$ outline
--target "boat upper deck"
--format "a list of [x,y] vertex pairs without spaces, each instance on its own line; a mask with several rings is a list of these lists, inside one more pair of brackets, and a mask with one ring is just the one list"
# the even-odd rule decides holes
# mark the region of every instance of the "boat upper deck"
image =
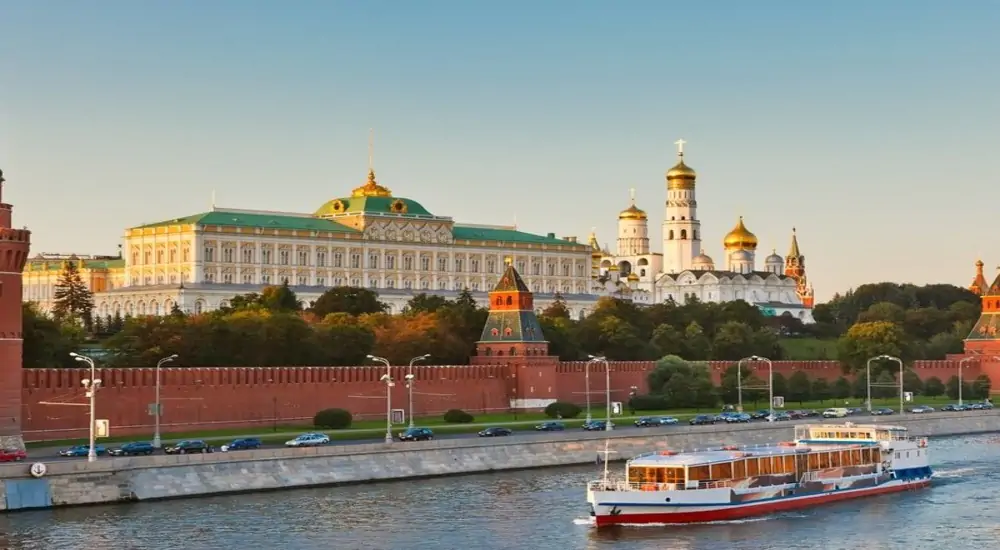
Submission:
[[711,449],[676,452],[669,451],[653,452],[637,456],[628,462],[629,467],[674,467],[697,466],[728,462],[743,458],[754,457],[760,458],[769,457],[780,457],[826,451],[839,451],[869,447],[878,443],[858,441],[848,445],[841,443],[810,443],[806,445],[768,445],[737,447],[733,446],[719,447]]

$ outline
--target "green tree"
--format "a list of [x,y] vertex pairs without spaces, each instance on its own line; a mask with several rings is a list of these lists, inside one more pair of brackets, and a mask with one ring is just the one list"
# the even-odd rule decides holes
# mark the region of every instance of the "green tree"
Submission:
[[905,392],[911,392],[915,395],[921,395],[925,393],[925,384],[915,372],[910,369],[905,369],[903,376],[903,386]]
[[557,292],[552,303],[542,311],[542,315],[552,319],[559,318],[570,319],[570,313],[565,300],[561,294]]
[[711,355],[714,360],[734,360],[756,354],[757,352],[754,332],[747,324],[737,321],[729,321],[722,324],[715,333],[711,346]]
[[[833,390],[825,378],[817,377],[812,383],[811,393],[812,392],[811,398],[819,401],[822,403],[833,396]],[[849,386],[848,384],[847,392],[849,393]]]
[[693,321],[686,326],[684,333],[684,357],[694,360],[705,360],[709,358],[711,353],[711,342],[700,324]]
[[787,385],[786,400],[798,402],[801,406],[803,402],[811,399],[812,384],[807,374],[801,370],[797,370],[788,378]]
[[424,293],[419,293],[409,300],[404,308],[404,313],[413,314],[425,312],[430,313],[435,313],[439,310],[452,304],[453,303],[443,297],[435,295],[431,295]]
[[839,399],[848,399],[851,395],[851,384],[845,377],[841,376],[834,382],[832,390],[832,397]]
[[22,302],[23,365],[28,368],[52,368],[73,366],[74,362],[69,353],[78,350],[83,340],[83,334],[76,323],[62,323],[39,311],[33,302]]
[[949,399],[955,400],[959,399],[960,392],[964,398],[968,393],[964,387],[966,384],[961,384],[957,375],[949,378],[948,382],[946,384],[946,394]]
[[753,373],[745,363],[741,365],[734,364],[726,368],[721,377],[718,393],[724,404],[736,404],[740,402],[740,390],[742,387],[742,401],[746,402],[751,401],[748,391],[755,391],[747,389],[748,382],[753,382],[752,377]]
[[987,374],[981,374],[971,384],[971,388],[972,397],[976,399],[984,400],[990,397],[991,387],[991,380]]
[[79,270],[78,262],[72,259],[65,262],[54,288],[52,313],[58,319],[75,320],[89,328],[92,321],[92,312],[94,308],[93,295],[83,280]]
[[563,361],[574,361],[582,359],[579,343],[576,339],[574,322],[568,318],[562,317],[551,318],[546,316],[541,316],[538,321],[546,340],[549,342],[549,354],[557,356]]
[[651,394],[660,395],[673,407],[684,408],[713,407],[717,404],[717,395],[712,383],[709,371],[705,364],[696,364],[688,362],[676,356],[668,356],[659,360],[648,376],[648,381]]
[[890,302],[879,302],[872,305],[866,310],[858,316],[857,323],[865,323],[883,321],[895,324],[901,324],[906,314],[906,310],[898,305]]
[[901,328],[897,325],[887,321],[875,321],[858,323],[852,326],[838,342],[838,356],[846,372],[855,372],[865,369],[868,359],[881,355],[887,355],[905,358],[906,337]]
[[897,382],[892,372],[888,370],[883,370],[874,381],[872,385],[872,396],[875,398],[888,398],[897,396],[899,392]]
[[[937,397],[945,394],[946,390],[944,383],[937,377],[929,377],[924,383],[924,394],[929,397]],[[957,382],[957,376],[956,378],[956,384]]]
[[675,355],[682,355],[685,351],[685,344],[684,335],[674,327],[668,324],[661,324],[654,329],[651,344],[660,356]]
[[279,286],[269,286],[264,288],[261,294],[261,304],[265,309],[275,312],[287,312],[300,311],[303,305],[302,301],[298,299],[297,295],[290,289],[288,281],[286,280]]
[[322,319],[332,313],[345,313],[355,316],[374,313],[383,313],[388,311],[388,305],[380,301],[376,292],[365,288],[357,287],[337,287],[326,290],[316,301],[311,304],[310,311]]

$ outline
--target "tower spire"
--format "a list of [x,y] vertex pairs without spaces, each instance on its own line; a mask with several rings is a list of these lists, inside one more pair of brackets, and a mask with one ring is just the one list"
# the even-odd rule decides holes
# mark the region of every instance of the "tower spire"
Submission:
[[370,175],[374,173],[373,164],[373,159],[374,137],[374,132],[373,128],[370,128],[369,133],[369,152],[368,157],[369,171]]
[[631,205],[635,206],[636,200],[636,190],[633,186],[631,189],[630,187],[630,197]]

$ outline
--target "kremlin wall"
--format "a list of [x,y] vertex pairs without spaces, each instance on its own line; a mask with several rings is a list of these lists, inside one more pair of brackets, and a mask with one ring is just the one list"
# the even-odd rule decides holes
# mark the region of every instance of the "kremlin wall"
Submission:
[[[385,418],[385,384],[379,381],[386,369],[374,366],[353,367],[225,368],[164,368],[161,372],[164,432],[259,426],[264,434],[276,425],[309,423],[316,412],[327,407],[347,408],[358,418]],[[494,363],[456,366],[415,366],[414,407],[415,416],[438,416],[448,409],[459,408],[473,413],[513,411],[512,404],[523,410],[552,399],[585,403],[585,362],[560,362],[551,357],[494,357]],[[24,439],[28,441],[86,437],[88,410],[80,381],[90,376],[88,369],[27,369],[23,370],[22,411]],[[146,434],[152,431],[153,417],[148,414],[148,405],[155,400],[155,372],[153,368],[98,369],[98,377],[105,382],[97,397],[97,418],[109,419],[113,435]],[[646,379],[654,362],[610,362],[612,401],[627,402],[632,386],[646,394]],[[786,377],[798,370],[806,370],[810,376],[833,380],[842,375],[837,361],[777,361],[773,369]],[[959,361],[915,361],[914,370],[923,379],[935,376],[945,381],[958,373]],[[590,366],[591,401],[596,410],[605,400],[605,377],[603,363]],[[970,381],[983,372],[1000,381],[1000,363],[968,363],[962,377]],[[401,383],[392,389],[393,408],[407,409],[407,389]],[[710,362],[716,383],[732,362]],[[393,379],[402,380],[406,374],[406,367],[394,367]],[[766,378],[766,365],[760,374]]]

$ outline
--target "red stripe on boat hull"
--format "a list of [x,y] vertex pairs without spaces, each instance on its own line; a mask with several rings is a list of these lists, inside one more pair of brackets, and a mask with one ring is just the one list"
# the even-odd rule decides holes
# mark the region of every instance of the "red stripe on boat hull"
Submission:
[[621,524],[639,524],[662,523],[668,524],[693,523],[733,520],[810,507],[833,502],[919,489],[930,485],[930,480],[919,482],[861,490],[834,492],[813,497],[789,498],[758,504],[749,503],[742,505],[736,505],[710,510],[690,512],[653,513],[610,515],[596,516],[597,527]]

